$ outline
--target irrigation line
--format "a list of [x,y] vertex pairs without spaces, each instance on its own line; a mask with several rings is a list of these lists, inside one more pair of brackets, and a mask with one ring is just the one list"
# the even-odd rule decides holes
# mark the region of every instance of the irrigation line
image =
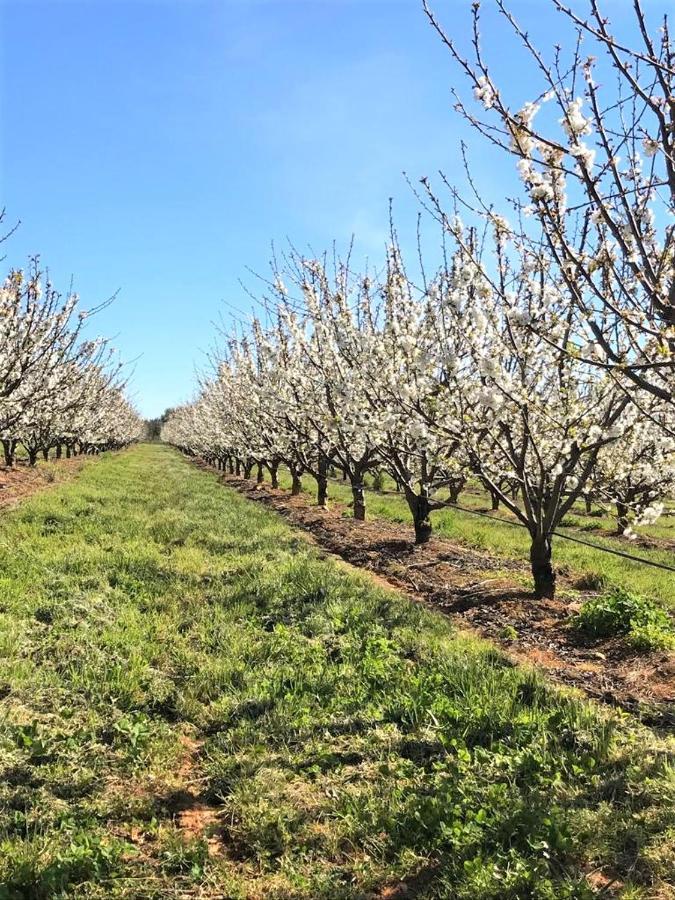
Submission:
[[[634,562],[671,572],[675,572],[675,566],[673,566],[630,554],[623,551],[608,547],[604,547],[593,542],[588,541],[554,530],[552,534],[562,539],[589,547],[600,552],[606,553],[627,559]],[[516,521],[512,521],[445,501],[433,500],[434,503],[446,508],[458,510],[473,515],[479,516],[492,521],[518,528],[527,528],[526,524]],[[391,491],[381,491],[376,493],[394,496],[400,496],[399,492]],[[340,479],[330,479],[338,483],[342,483]]]
[[[588,541],[557,531],[551,533],[559,538],[589,547],[595,550],[624,558],[628,560],[668,571],[675,572],[675,566],[670,565],[630,554],[623,551],[608,547],[604,547],[593,542]],[[445,507],[485,518],[493,522],[497,522],[518,528],[528,528],[525,524],[495,516],[444,501],[433,501]]]

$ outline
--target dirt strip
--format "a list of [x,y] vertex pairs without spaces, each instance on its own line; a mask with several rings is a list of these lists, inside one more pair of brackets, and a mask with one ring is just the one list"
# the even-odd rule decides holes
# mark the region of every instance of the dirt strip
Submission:
[[[468,628],[500,645],[513,661],[534,665],[556,681],[582,690],[593,699],[622,708],[652,727],[672,730],[675,725],[675,653],[662,651],[639,655],[619,639],[582,642],[569,625],[570,618],[593,592],[579,590],[569,578],[559,577],[559,597],[554,600],[535,600],[526,587],[528,572],[519,562],[495,557],[436,536],[426,545],[417,548],[407,537],[409,528],[377,518],[361,523],[346,515],[346,506],[333,501],[329,510],[321,511],[305,496],[291,497],[289,492],[224,474],[220,480],[244,495],[281,513],[293,524],[307,531],[315,544],[351,564],[369,572],[411,597],[447,614],[459,627]],[[573,599],[566,595],[574,587]]]
[[68,480],[76,475],[89,457],[79,456],[68,459],[53,460],[33,468],[22,462],[18,462],[13,468],[0,467],[0,509],[9,508],[36,493],[53,485]]

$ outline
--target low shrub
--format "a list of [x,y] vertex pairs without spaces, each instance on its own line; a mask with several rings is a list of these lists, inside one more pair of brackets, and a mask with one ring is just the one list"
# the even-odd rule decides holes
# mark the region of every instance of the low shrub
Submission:
[[652,600],[632,593],[618,587],[605,594],[591,599],[585,602],[573,622],[575,629],[589,638],[625,636],[629,644],[638,650],[651,650],[675,647],[675,629],[669,615]]

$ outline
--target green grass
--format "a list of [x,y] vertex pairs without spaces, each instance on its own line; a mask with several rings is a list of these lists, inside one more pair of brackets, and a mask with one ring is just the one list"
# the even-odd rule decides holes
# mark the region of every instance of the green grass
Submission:
[[574,619],[574,626],[583,634],[591,638],[606,637],[619,635],[625,636],[630,646],[640,650],[675,649],[675,630],[671,619],[665,611],[650,601],[635,595],[624,589],[617,588],[603,596],[594,597],[584,603]]
[[[671,572],[656,569],[554,537],[554,565],[559,572],[573,577],[580,586],[615,587],[627,586],[636,593],[654,598],[667,607],[675,607],[675,578]],[[496,520],[479,517],[456,509],[446,508],[432,513],[432,523],[437,534],[499,557],[518,560],[527,568],[529,557],[529,538],[525,530]],[[367,491],[367,514],[403,524],[410,536],[412,530],[410,514],[403,495]],[[675,555],[672,551],[638,548],[623,540],[598,535],[591,532],[574,535],[583,539],[669,565],[675,565]],[[332,480],[329,486],[329,498],[348,504],[352,499],[348,483]],[[477,492],[466,492],[460,498],[460,505],[485,509],[489,504],[485,496]],[[646,534],[657,536],[674,536],[670,520],[666,518],[661,525],[645,529]],[[596,522],[607,528],[613,527],[610,518],[595,519],[577,515],[569,521],[583,526]],[[305,493],[314,496],[314,479],[306,477],[303,482]],[[280,486],[290,489],[291,477],[283,470],[280,474]],[[528,572],[520,580],[527,586],[532,585]],[[510,519],[508,512],[502,509],[494,515]]]
[[[623,884],[623,900],[672,897],[675,885],[675,784],[672,741],[549,686],[536,675],[512,666],[493,648],[454,633],[449,623],[335,563],[325,560],[277,516],[220,485],[166,447],[147,445],[88,463],[76,480],[35,497],[3,518],[0,535],[0,898],[266,898],[281,900],[367,900],[401,879],[416,887],[416,897],[461,900],[553,900],[592,897],[586,874],[600,869]],[[185,831],[177,811],[191,796],[198,795],[206,831]]]

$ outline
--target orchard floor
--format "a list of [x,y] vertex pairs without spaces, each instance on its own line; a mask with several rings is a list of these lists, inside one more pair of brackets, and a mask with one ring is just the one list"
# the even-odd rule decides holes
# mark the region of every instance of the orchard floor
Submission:
[[14,467],[10,468],[0,464],[0,509],[6,509],[44,489],[72,478],[91,459],[81,456],[68,459],[52,460],[48,462],[41,461],[37,466],[32,468],[23,460],[17,462]]
[[522,563],[437,536],[420,548],[411,543],[410,527],[373,515],[365,522],[356,522],[341,501],[331,501],[328,510],[319,510],[305,493],[293,498],[288,491],[223,474],[222,480],[253,500],[267,505],[310,533],[313,542],[352,564],[375,573],[390,585],[451,616],[454,621],[499,644],[514,660],[536,665],[559,682],[579,688],[594,699],[614,705],[639,716],[646,723],[671,729],[675,724],[675,652],[660,650],[651,653],[637,652],[619,638],[585,640],[570,626],[571,618],[585,600],[599,593],[586,587],[583,576],[559,575],[556,600],[534,600],[530,589],[531,575]]
[[499,648],[455,630],[450,620],[323,553],[273,511],[245,498],[161,445],[145,445],[87,462],[75,479],[29,499],[3,516],[0,540],[0,900],[65,898],[231,898],[235,900],[357,900],[412,897],[454,900],[551,900],[600,896],[656,900],[675,897],[675,746],[671,736],[554,686],[529,668],[514,666]]

